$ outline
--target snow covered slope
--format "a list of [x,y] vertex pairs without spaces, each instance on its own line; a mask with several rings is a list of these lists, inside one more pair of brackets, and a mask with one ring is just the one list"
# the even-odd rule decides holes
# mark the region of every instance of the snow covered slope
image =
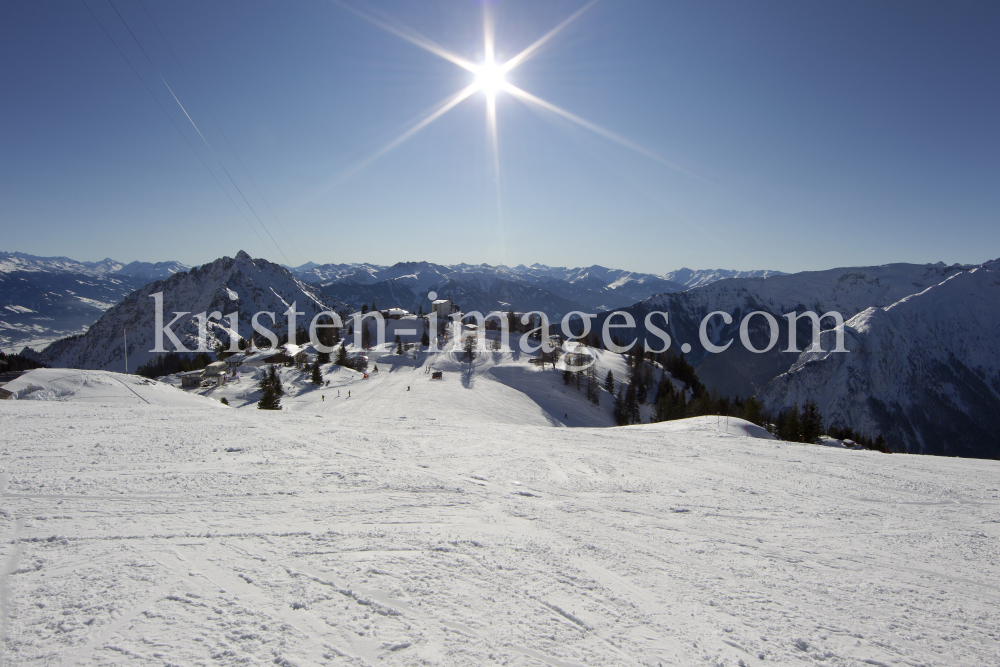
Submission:
[[709,419],[672,432],[663,427],[574,429],[472,420],[441,422],[426,415],[383,415],[359,403],[355,412],[217,410],[0,400],[0,520],[5,664],[236,665],[680,665],[980,666],[997,664],[1000,627],[996,586],[1000,463],[852,451],[755,439],[724,432]]
[[[213,262],[144,286],[107,311],[84,335],[55,342],[37,356],[49,366],[123,371],[125,366],[123,331],[128,331],[128,362],[132,372],[155,355],[155,315],[153,293],[162,292],[165,323],[169,322],[174,311],[192,313],[220,311],[223,315],[239,311],[239,335],[245,337],[252,333],[251,318],[257,311],[275,312],[279,327],[285,320],[283,314],[293,302],[304,315],[299,318],[302,326],[307,326],[312,317],[325,310],[345,309],[344,305],[323,295],[315,289],[296,279],[281,266],[259,259],[252,259],[241,250],[235,258],[224,257]],[[188,350],[197,348],[197,323],[192,317],[186,316],[173,329]],[[229,341],[229,330],[213,320],[209,327],[209,347],[217,340]],[[266,316],[261,323],[271,326]]]
[[[776,378],[759,392],[764,404],[773,412],[811,398],[817,401],[827,424],[848,425],[863,434],[884,434],[890,445],[903,446],[910,452],[1000,459],[1000,261],[974,269],[952,275],[939,284],[883,308],[868,308],[848,321],[847,354],[803,353],[788,372]],[[831,332],[824,334],[825,349],[833,349]]]
[[138,376],[102,371],[66,369],[36,369],[3,386],[3,390],[12,394],[9,400],[51,401],[124,405],[152,405],[177,408],[225,408],[220,402],[192,393],[185,392],[170,385]]
[[681,284],[686,288],[700,287],[723,279],[738,278],[764,278],[787,274],[779,271],[769,270],[752,270],[746,271],[718,269],[694,270],[685,268],[669,272],[662,277],[666,280]]
[[190,270],[190,266],[174,261],[151,263],[147,262],[133,261],[119,269],[116,273],[142,279],[148,282],[166,278],[174,274]]
[[[822,314],[831,310],[840,312],[846,320],[867,308],[887,306],[969,268],[960,266],[899,264],[881,266],[845,268],[767,277],[726,279],[682,292],[654,296],[628,309],[640,325],[640,333],[644,335],[643,318],[650,311],[668,311],[671,319],[668,328],[675,350],[685,343],[693,346],[689,357],[703,382],[723,395],[751,395],[773,378],[788,370],[798,357],[796,353],[781,352],[789,346],[786,313],[812,311]],[[772,314],[781,325],[779,341],[769,353],[757,354],[747,351],[739,341],[739,326],[744,316],[756,310]],[[731,340],[735,341],[726,353],[710,354],[700,344],[699,328],[703,318],[715,311],[724,311],[733,317],[732,325],[725,325],[718,315],[712,321],[707,335],[714,344]],[[757,349],[765,349],[769,339],[762,316],[751,320],[750,338]],[[800,320],[797,332],[799,350],[806,348],[811,340],[811,327],[806,320]],[[651,344],[660,345],[659,341],[651,337]]]
[[[8,272],[0,271],[0,349],[6,352],[18,352],[26,346],[39,349],[59,338],[82,333],[101,316],[104,311],[144,284],[145,280],[116,274],[99,274],[41,270],[36,267],[27,271],[22,268]],[[4,262],[4,266],[17,266],[9,262]]]
[[137,262],[127,265],[108,259],[98,262],[80,262],[64,257],[38,257],[21,253],[0,252],[0,351],[17,352],[26,346],[39,349],[60,338],[83,333],[109,308],[120,301],[128,294],[153,279],[189,268],[176,262],[164,262],[155,265]]

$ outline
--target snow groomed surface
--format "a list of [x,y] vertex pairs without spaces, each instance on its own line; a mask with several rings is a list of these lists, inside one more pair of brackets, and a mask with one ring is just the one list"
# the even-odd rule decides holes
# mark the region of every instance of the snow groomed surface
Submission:
[[[516,389],[529,382],[492,377],[506,365],[483,361],[479,373],[446,372],[444,382],[430,382],[418,366],[385,366],[373,379],[361,380],[345,369],[328,369],[329,387],[310,388],[288,376],[282,412],[222,407],[217,401],[160,384],[107,388],[87,372],[85,384],[55,380],[21,400],[0,401],[0,558],[4,664],[555,665],[997,665],[1000,502],[998,462],[882,454],[753,438],[745,422],[712,418],[621,428],[565,428],[556,412],[575,398],[553,371],[545,404]],[[540,397],[546,386],[537,373],[530,391]],[[126,398],[134,388],[149,402]],[[215,391],[240,392],[239,383]]]

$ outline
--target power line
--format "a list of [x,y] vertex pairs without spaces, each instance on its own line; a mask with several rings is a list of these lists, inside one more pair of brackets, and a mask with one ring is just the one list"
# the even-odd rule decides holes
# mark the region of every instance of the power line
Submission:
[[85,7],[114,46],[168,119],[186,143],[234,206],[250,227],[266,249],[270,252],[267,244],[227,191],[190,142],[187,137],[180,129],[138,72],[87,4],[85,0],[81,0]]
[[165,79],[153,62],[127,23],[113,4],[112,0],[107,0],[113,9],[159,77],[200,137],[216,159],[219,165],[237,190],[279,252],[285,260],[286,264],[291,265],[288,259],[246,197],[211,146]]
[[232,145],[224,131],[176,55],[143,1],[139,0],[141,5],[167,48],[209,115],[221,135],[224,139],[256,190],[258,194],[269,210],[304,265],[306,260],[295,244],[293,239],[288,233],[281,220],[274,211]]

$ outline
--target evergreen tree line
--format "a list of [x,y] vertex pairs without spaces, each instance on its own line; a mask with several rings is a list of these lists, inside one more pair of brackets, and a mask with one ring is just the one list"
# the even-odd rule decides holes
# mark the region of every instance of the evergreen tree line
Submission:
[[159,355],[137,369],[136,374],[152,379],[163,376],[205,369],[213,360],[209,354],[204,352],[191,355],[174,353]]
[[0,351],[0,373],[10,372],[25,371],[37,368],[48,368],[45,364],[17,354],[6,354]]
[[[625,381],[617,382],[610,369],[600,387],[614,397],[614,417],[617,425],[642,424],[641,407],[647,404],[654,406],[650,422],[658,422],[712,415],[739,417],[762,428],[785,441],[819,444],[824,434],[832,438],[852,441],[866,448],[887,453],[891,451],[882,435],[862,436],[848,427],[832,426],[824,432],[822,416],[815,401],[807,400],[801,409],[796,405],[775,415],[767,414],[756,397],[742,398],[719,397],[716,391],[709,392],[697,376],[695,369],[684,357],[670,350],[660,353],[644,352],[637,344],[626,355],[628,375]],[[591,367],[586,371],[563,370],[564,384],[587,388],[587,398],[598,404],[600,392],[591,390],[598,384],[589,378],[597,372]],[[675,388],[674,380],[683,385],[680,389]],[[654,382],[658,369],[659,381]]]
[[[584,391],[587,399],[595,405],[599,405],[600,401],[600,394],[602,387],[596,368],[593,365],[583,370],[563,370],[563,376],[564,384],[569,385],[575,385],[576,389]],[[612,386],[614,381],[611,371],[610,370],[604,381],[607,382],[607,377],[611,377]]]

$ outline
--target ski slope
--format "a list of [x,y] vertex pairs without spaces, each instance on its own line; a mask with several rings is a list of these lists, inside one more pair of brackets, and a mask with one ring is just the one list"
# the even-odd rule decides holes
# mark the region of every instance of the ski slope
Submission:
[[[290,400],[281,412],[81,401],[0,400],[0,535],[3,664],[131,665],[696,665],[997,665],[1000,499],[997,462],[880,454],[749,438],[733,420],[728,434],[716,418],[624,428],[562,428],[529,411],[523,424],[496,413],[474,420],[456,408],[440,420],[404,400],[430,399],[426,382],[418,393],[377,402],[358,388],[358,412],[316,411],[317,404]],[[478,405],[522,406],[497,386]],[[445,397],[460,380],[438,384]],[[375,411],[396,401],[393,413]]]
[[[435,352],[408,350],[406,355],[396,355],[394,344],[388,343],[364,352],[369,358],[368,379],[363,374],[331,363],[322,366],[323,388],[311,383],[310,374],[289,367],[277,368],[286,394],[281,400],[283,410],[312,413],[327,416],[385,418],[425,418],[450,423],[489,422],[546,426],[591,427],[614,426],[612,396],[604,392],[599,407],[589,403],[582,389],[564,385],[561,373],[554,372],[550,364],[543,369],[529,362],[531,355],[518,351],[479,351],[473,363],[466,362],[461,351],[446,350]],[[224,386],[197,390],[201,395],[217,400],[225,398],[233,408],[255,408],[260,395],[257,385],[265,369],[260,366],[239,371],[236,377]],[[623,356],[596,349],[598,377],[603,381],[609,369],[620,382],[628,376]],[[180,387],[180,377],[171,376],[162,380]],[[431,379],[434,371],[443,372],[442,380]],[[348,345],[351,355],[359,354],[352,345]],[[653,407],[644,406],[646,418]]]
[[139,404],[181,408],[203,408],[216,409],[225,407],[220,403],[196,394],[183,391],[164,383],[138,376],[102,371],[70,369],[35,369],[4,385],[2,389],[11,393],[14,400],[51,401],[82,403],[133,405]]

